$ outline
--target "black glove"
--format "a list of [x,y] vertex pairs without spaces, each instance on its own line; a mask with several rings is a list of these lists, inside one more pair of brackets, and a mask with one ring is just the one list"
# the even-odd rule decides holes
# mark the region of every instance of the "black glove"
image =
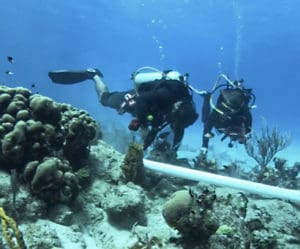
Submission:
[[137,119],[133,119],[128,126],[128,129],[133,131],[137,131],[139,129],[140,125],[139,121]]

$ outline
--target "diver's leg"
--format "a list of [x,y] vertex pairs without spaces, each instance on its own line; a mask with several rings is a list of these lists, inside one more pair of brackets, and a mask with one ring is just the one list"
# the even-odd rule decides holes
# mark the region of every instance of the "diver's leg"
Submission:
[[212,132],[212,130],[216,121],[216,116],[214,112],[212,110],[208,116],[206,121],[204,124],[204,126],[202,136],[202,145],[200,150],[200,154],[202,158],[205,158],[208,150],[209,141],[214,135]]
[[210,101],[211,93],[205,93],[207,94],[203,95],[204,98],[202,108],[202,122],[205,123],[206,123],[209,117],[209,115],[211,111],[210,105]]
[[103,79],[103,75],[101,74],[95,74],[91,79],[94,81],[95,85],[95,87],[99,102],[104,106],[110,107],[114,109],[119,110],[119,109],[121,105],[124,100],[124,95],[128,92],[109,92],[108,88]]
[[109,92],[108,88],[103,79],[103,74],[99,74],[95,73],[91,79],[95,82],[95,87],[99,102],[104,106],[113,108],[119,112],[119,114],[123,114],[124,112],[128,112],[132,114],[136,111],[134,107],[127,106],[127,105],[123,106],[126,100],[125,101],[125,96],[127,95],[131,95],[131,96],[135,94],[135,90],[133,89],[125,91],[118,92],[118,91],[113,92]]
[[94,78],[92,78],[95,83],[95,87],[98,98],[100,103],[102,103],[102,98],[104,93],[107,92],[108,92],[108,88],[106,84],[104,83],[103,78],[99,75],[97,74],[92,77]]

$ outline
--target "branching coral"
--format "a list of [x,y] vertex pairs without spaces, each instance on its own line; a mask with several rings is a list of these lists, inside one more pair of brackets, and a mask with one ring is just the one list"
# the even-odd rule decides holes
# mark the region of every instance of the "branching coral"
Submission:
[[10,217],[6,215],[4,210],[1,206],[0,208],[0,214],[2,229],[3,234],[9,248],[12,249],[24,249],[26,248],[21,231],[19,230],[17,225],[13,218]]
[[262,128],[260,136],[253,132],[252,136],[247,142],[245,146],[247,154],[251,157],[256,160],[256,161],[261,167],[263,171],[266,169],[267,165],[272,159],[276,153],[286,148],[290,144],[291,138],[290,136],[285,134],[281,134],[279,130],[275,128],[271,130],[266,126]]

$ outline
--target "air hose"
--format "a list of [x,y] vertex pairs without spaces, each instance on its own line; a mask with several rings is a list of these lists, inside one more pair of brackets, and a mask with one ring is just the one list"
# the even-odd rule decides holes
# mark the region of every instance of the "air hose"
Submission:
[[251,193],[269,197],[282,199],[284,200],[288,200],[297,204],[300,204],[300,191],[296,190],[282,188],[274,186],[249,181],[215,174],[192,169],[181,167],[174,165],[144,159],[144,166],[149,169],[153,170],[173,176],[195,181],[211,184],[218,186],[227,187],[244,191]]

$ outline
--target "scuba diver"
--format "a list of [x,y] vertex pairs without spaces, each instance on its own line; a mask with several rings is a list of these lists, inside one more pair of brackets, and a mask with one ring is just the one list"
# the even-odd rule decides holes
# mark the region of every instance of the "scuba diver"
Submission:
[[107,86],[103,80],[103,74],[97,69],[75,70],[65,70],[51,71],[48,75],[54,83],[65,84],[69,84],[78,83],[87,80],[93,80],[95,84],[96,90],[100,103],[104,106],[110,107],[118,111],[119,114],[129,113],[134,117],[127,128],[133,131],[140,130],[144,141],[143,147],[145,151],[148,148],[163,129],[168,126],[173,133],[172,150],[176,152],[184,136],[184,129],[194,123],[198,117],[190,90],[187,82],[188,74],[183,75],[176,71],[172,70],[162,71],[149,67],[142,67],[133,73],[131,78],[134,84],[134,89],[118,92],[110,92]]
[[[213,128],[220,134],[223,134],[221,141],[225,140],[226,138],[230,139],[228,147],[233,147],[233,142],[238,142],[241,144],[245,144],[248,137],[249,137],[252,127],[252,116],[250,110],[254,108],[255,96],[252,92],[252,89],[244,88],[243,85],[243,80],[231,82],[224,74],[221,74],[215,84],[211,92],[207,92],[204,96],[204,100],[202,110],[202,121],[204,124],[202,139],[202,146],[200,152],[200,157],[206,158],[209,140],[214,137]],[[220,92],[215,105],[214,103],[214,95],[218,89]],[[220,85],[220,79],[224,79],[226,83]]]

